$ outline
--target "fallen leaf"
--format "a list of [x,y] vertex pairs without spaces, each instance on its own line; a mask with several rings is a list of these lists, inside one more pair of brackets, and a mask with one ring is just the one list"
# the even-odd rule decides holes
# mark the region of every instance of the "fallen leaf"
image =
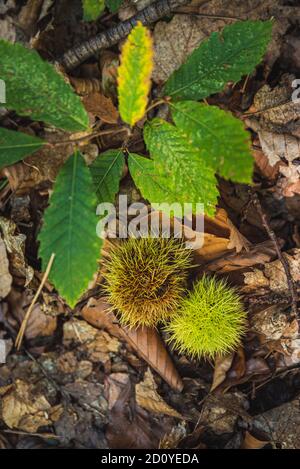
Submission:
[[126,339],[136,352],[176,391],[182,391],[183,387],[183,383],[167,350],[165,345],[156,329],[144,327],[139,327],[135,329],[131,329],[123,328],[126,335]]
[[225,379],[228,371],[231,367],[233,361],[234,355],[233,351],[231,354],[227,354],[222,356],[218,356],[215,360],[214,369],[213,381],[211,387],[211,392],[215,390]]
[[[250,271],[243,274],[244,275],[245,291],[251,291],[256,290],[258,285],[261,286],[267,287],[272,291],[280,293],[288,290],[286,275],[281,261],[278,259],[272,262],[265,262],[264,268],[254,268]],[[300,256],[300,249],[295,248],[288,253],[283,253],[289,265],[292,278],[295,282],[300,281],[300,272],[299,268]]]
[[169,406],[157,392],[157,386],[154,380],[153,374],[149,368],[145,373],[143,381],[135,385],[135,391],[136,401],[139,406],[151,412],[165,414],[174,417],[179,418],[183,418],[176,410]]
[[69,321],[64,324],[64,343],[67,347],[71,342],[82,344],[81,347],[88,355],[89,360],[93,362],[100,362],[104,363],[108,361],[111,353],[117,353],[119,350],[120,344],[119,340],[106,332],[95,328],[83,321],[76,319],[71,320],[73,321]]
[[31,281],[33,277],[34,273],[33,269],[29,266],[28,266],[24,256],[25,244],[26,236],[22,234],[15,234],[17,228],[14,222],[3,217],[0,217],[0,228],[2,232],[3,238],[10,261],[12,276],[25,277],[25,286],[27,286]]
[[198,423],[201,426],[207,427],[216,434],[220,435],[224,433],[233,433],[237,421],[240,415],[246,422],[250,422],[251,418],[246,411],[245,408],[247,402],[243,394],[238,392],[215,396],[215,394],[208,395],[204,403],[201,414],[201,418]]
[[5,244],[1,237],[0,238],[0,300],[6,297],[9,293],[11,288],[12,282],[12,277],[9,271],[9,264],[7,256]]
[[159,447],[160,450],[165,449],[177,449],[181,440],[187,436],[187,426],[185,421],[182,421],[172,428],[170,432],[163,436],[163,437],[160,442]]
[[225,254],[221,257],[213,260],[207,264],[206,268],[213,272],[223,273],[227,273],[247,268],[257,264],[263,264],[268,262],[275,257],[276,253],[274,247],[273,241],[267,241],[250,247],[248,252],[234,253],[230,252]]
[[96,299],[91,298],[86,306],[82,309],[81,313],[84,318],[95,327],[106,330],[112,335],[128,343],[135,352],[144,360],[174,389],[181,391],[183,387],[182,381],[167,351],[165,346],[156,329],[141,327],[135,329],[121,328],[116,317],[110,308],[105,298]]
[[99,118],[104,122],[110,124],[116,124],[119,118],[119,114],[116,108],[112,102],[111,98],[105,96],[98,92],[94,92],[83,98],[83,103],[87,111]]
[[[30,340],[39,337],[51,336],[55,332],[57,325],[57,316],[46,314],[42,308],[40,303],[36,303],[33,308],[26,327],[25,334],[26,339]],[[22,293],[13,288],[7,298],[7,302],[9,306],[8,322],[17,330],[22,322],[33,297],[27,291]]]
[[293,92],[292,83],[295,77],[287,74],[282,77],[280,84],[273,89],[268,85],[264,85],[256,94],[254,98],[254,111],[259,113],[259,123],[261,128],[275,132],[281,132],[291,134],[296,137],[300,137],[299,125],[300,121],[300,102],[296,100],[292,100],[292,96]]
[[288,197],[292,197],[296,194],[300,194],[300,170],[299,166],[290,164],[289,162],[288,166],[282,166],[280,167],[280,171],[285,177],[284,181],[281,184],[282,192],[283,196]]
[[34,386],[27,383],[17,378],[12,387],[2,398],[1,408],[2,418],[5,423],[9,428],[22,430],[28,432],[37,432],[41,426],[51,425],[60,418],[64,408],[60,405],[52,407],[45,397],[41,394],[37,394],[34,390]]
[[[73,153],[73,145],[68,143],[66,144],[54,145],[44,145],[44,147],[28,157],[23,161],[16,163],[1,170],[0,175],[7,178],[12,191],[18,195],[23,195],[30,192],[30,189],[34,187],[36,189],[40,186],[54,182],[60,169],[69,156]],[[57,133],[53,134],[47,133],[47,140],[50,142],[60,142],[63,140],[70,139],[70,135]]]
[[28,0],[26,4],[22,8],[19,14],[18,18],[18,22],[22,28],[28,35],[32,35],[36,28],[36,24],[39,18],[42,6],[45,0]]
[[270,442],[266,441],[260,440],[255,437],[247,431],[246,431],[244,439],[242,445],[241,444],[241,449],[260,449],[267,445]]
[[154,40],[154,70],[151,78],[157,83],[164,83],[168,78],[172,72],[179,68],[180,65],[184,63],[187,57],[204,39],[208,37],[211,32],[219,30],[227,23],[223,20],[219,20],[207,18],[199,18],[189,15],[174,15],[171,21],[167,22],[161,21],[155,25],[153,36]]
[[278,175],[280,166],[284,164],[280,161],[278,161],[272,166],[269,162],[269,160],[267,156],[263,151],[259,149],[252,150],[252,154],[255,160],[256,167],[265,178],[269,180],[275,180]]
[[110,449],[146,449],[153,449],[158,448],[160,439],[171,429],[168,416],[158,420],[139,406],[137,406],[133,395],[131,382],[129,381],[125,384],[121,385],[121,391],[118,398],[109,414],[109,422],[107,427],[106,436],[108,443]]
[[111,373],[108,377],[105,383],[106,395],[107,395],[108,405],[109,410],[111,410],[114,406],[118,400],[120,396],[122,391],[129,383],[130,379],[129,380],[129,375],[125,373]]

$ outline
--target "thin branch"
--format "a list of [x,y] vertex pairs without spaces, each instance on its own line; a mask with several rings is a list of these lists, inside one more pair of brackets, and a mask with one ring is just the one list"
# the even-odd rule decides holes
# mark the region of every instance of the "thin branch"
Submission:
[[32,311],[37,300],[46,282],[52,267],[55,256],[55,254],[52,254],[51,256],[45,272],[42,279],[41,283],[28,309],[25,315],[18,334],[15,343],[17,350],[19,350],[21,346],[23,338],[27,325],[29,319]]
[[110,129],[97,131],[78,138],[74,139],[61,140],[56,142],[46,142],[46,145],[53,146],[57,146],[69,144],[75,144],[86,141],[87,140],[91,140],[91,139],[106,135],[115,134],[119,133],[124,132],[130,133],[130,129],[127,127],[121,127],[123,128],[115,129]]
[[287,282],[288,287],[291,295],[292,305],[292,311],[295,318],[297,318],[298,314],[298,310],[297,306],[298,298],[297,292],[291,273],[289,264],[283,252],[282,253],[275,234],[271,228],[268,222],[266,214],[263,210],[257,194],[253,194],[253,203],[257,210],[261,218],[264,227],[269,237],[272,241],[274,245],[277,255],[283,267],[286,276]]
[[149,5],[132,17],[101,33],[79,45],[74,47],[65,53],[57,62],[67,70],[73,69],[90,57],[96,54],[102,49],[110,47],[118,43],[121,39],[125,38],[139,21],[144,25],[148,25],[166,16],[175,9],[190,2],[190,0],[159,0],[154,3]]

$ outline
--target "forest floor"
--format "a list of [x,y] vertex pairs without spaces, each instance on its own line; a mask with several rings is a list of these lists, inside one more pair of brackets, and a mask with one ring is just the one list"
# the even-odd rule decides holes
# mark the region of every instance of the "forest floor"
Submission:
[[[229,84],[224,91],[208,99],[209,103],[230,111],[244,122],[251,135],[255,170],[252,187],[219,179],[220,197],[216,217],[205,221],[205,245],[195,253],[199,264],[198,273],[211,272],[228,279],[242,293],[249,315],[249,330],[238,350],[214,361],[192,360],[169,349],[161,332],[154,330],[122,330],[114,316],[106,313],[107,305],[101,294],[101,269],[96,282],[72,311],[47,281],[31,313],[20,351],[15,348],[15,341],[27,310],[42,280],[41,266],[38,254],[37,236],[55,177],[68,152],[68,144],[34,155],[1,171],[0,208],[0,297],[8,282],[9,287],[0,303],[0,346],[6,348],[6,362],[0,365],[0,448],[245,448],[300,448],[300,341],[297,299],[300,282],[300,104],[292,101],[293,81],[300,77],[300,7],[298,0],[194,0],[150,27],[154,39],[156,55],[155,60],[153,96],[169,75],[205,37],[238,19],[274,19],[273,38],[265,58],[252,74],[237,84]],[[0,1],[0,37],[35,47],[46,61],[58,57],[71,47],[133,15],[147,4],[146,0],[124,3],[116,15],[106,12],[95,22],[82,22],[81,1],[62,0],[14,1]],[[111,47],[69,73],[69,79],[83,100],[92,120],[102,121],[102,130],[116,121],[116,73],[120,44]],[[123,145],[121,132],[97,138],[81,147],[86,159],[91,161],[102,151]],[[0,112],[1,127],[37,130],[39,126],[2,108]],[[120,191],[135,201],[139,196],[129,175],[124,174]],[[137,152],[145,150],[138,125],[131,141],[132,150]]]

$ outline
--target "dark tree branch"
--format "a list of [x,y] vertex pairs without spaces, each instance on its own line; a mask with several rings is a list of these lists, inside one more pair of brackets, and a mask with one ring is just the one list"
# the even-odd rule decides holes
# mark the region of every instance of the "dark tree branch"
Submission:
[[117,43],[122,39],[127,36],[139,20],[143,25],[148,25],[167,15],[172,11],[178,7],[186,4],[190,2],[190,0],[159,0],[148,6],[127,20],[101,33],[66,52],[57,62],[67,70],[73,69],[78,65],[104,48],[107,48]]

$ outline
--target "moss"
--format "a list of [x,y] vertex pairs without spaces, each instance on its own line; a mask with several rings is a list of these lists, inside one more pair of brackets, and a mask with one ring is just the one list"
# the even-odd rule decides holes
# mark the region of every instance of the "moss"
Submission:
[[246,314],[244,310],[242,302],[236,290],[227,285],[225,281],[205,276],[196,283],[193,290],[188,296],[184,298],[177,312],[166,327],[167,332],[170,334],[170,340],[175,348],[180,352],[197,358],[204,357],[214,358],[217,354],[224,354],[236,348],[238,345],[246,329]]
[[119,311],[121,323],[133,327],[140,325],[153,326],[171,317],[172,313],[176,312],[185,291],[188,270],[191,266],[191,253],[185,247],[181,240],[160,238],[131,238],[122,243],[111,252],[111,257],[107,264],[106,281],[106,289],[110,303],[115,310]]

